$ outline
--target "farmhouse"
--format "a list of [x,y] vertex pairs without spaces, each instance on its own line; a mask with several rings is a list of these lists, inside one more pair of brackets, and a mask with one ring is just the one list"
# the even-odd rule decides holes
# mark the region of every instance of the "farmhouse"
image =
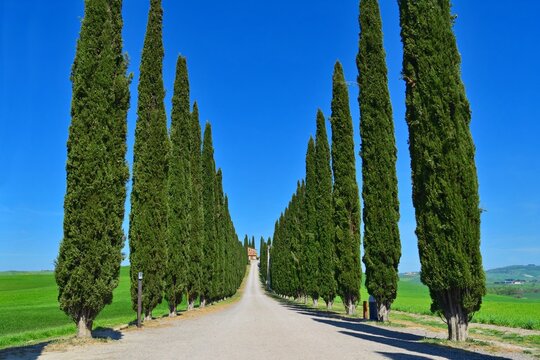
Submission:
[[250,261],[253,260],[257,260],[257,252],[255,248],[248,247],[248,258]]

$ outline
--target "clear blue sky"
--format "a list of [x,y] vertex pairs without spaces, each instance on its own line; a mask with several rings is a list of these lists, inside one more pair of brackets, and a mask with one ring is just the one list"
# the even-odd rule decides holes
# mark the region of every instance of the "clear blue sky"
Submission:
[[[187,55],[193,99],[199,102],[202,121],[209,120],[213,123],[217,165],[223,169],[225,191],[229,194],[231,212],[240,238],[246,233],[255,235],[258,243],[260,235],[271,236],[275,220],[286,205],[299,179],[304,176],[304,157],[309,136],[314,133],[316,109],[320,107],[329,116],[332,67],[337,58],[343,63],[347,80],[355,81],[358,32],[356,0],[329,1],[277,0],[266,2],[243,0],[219,1],[185,1],[163,0],[165,45],[164,80],[167,91],[166,106],[170,110],[175,61],[178,54]],[[63,201],[65,190],[66,143],[70,118],[71,85],[69,75],[84,9],[82,0],[32,1],[0,0],[0,270],[52,269],[62,235]],[[472,131],[476,146],[482,208],[487,210],[482,217],[482,248],[485,268],[524,263],[540,263],[540,140],[540,72],[539,25],[540,1],[523,0],[510,4],[503,0],[483,1],[454,0],[454,12],[458,15],[455,30],[463,62],[463,77],[473,112]],[[404,109],[404,84],[400,78],[402,47],[400,40],[397,0],[382,0],[381,6],[398,149],[398,168],[403,254],[400,271],[414,271],[419,269],[411,195],[410,170]],[[131,60],[130,70],[135,76],[131,87],[132,103],[128,118],[128,162],[132,162],[138,72],[149,1],[124,1],[124,44]],[[349,87],[355,131],[355,148],[359,150],[357,86]],[[358,178],[360,182],[360,161],[357,157]]]

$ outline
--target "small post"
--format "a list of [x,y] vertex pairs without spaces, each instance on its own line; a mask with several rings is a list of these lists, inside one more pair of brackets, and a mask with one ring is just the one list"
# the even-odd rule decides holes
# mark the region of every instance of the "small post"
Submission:
[[143,272],[139,272],[138,275],[138,291],[137,310],[137,327],[141,329],[141,322],[142,302],[142,286]]
[[366,320],[369,318],[369,312],[368,303],[367,301],[363,301],[363,319]]

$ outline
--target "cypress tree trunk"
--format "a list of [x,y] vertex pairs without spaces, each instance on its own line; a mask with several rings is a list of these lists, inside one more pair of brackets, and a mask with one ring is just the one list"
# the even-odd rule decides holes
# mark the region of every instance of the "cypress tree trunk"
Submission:
[[86,315],[81,315],[79,318],[77,325],[77,337],[82,338],[88,338],[92,337],[91,330],[93,321],[88,319]]
[[189,94],[189,85],[186,62],[185,58],[179,56],[177,62],[172,111],[170,136],[171,144],[171,151],[169,157],[168,188],[168,198],[167,251],[168,257],[167,268],[165,276],[165,293],[169,306],[170,312],[169,316],[176,316],[176,306],[181,303],[183,294],[187,287],[187,270],[191,233],[191,215],[190,211],[191,205],[192,188],[190,143],[192,134],[192,124]]
[[327,304],[332,303],[335,297],[336,291],[335,268],[336,264],[334,240],[333,212],[332,197],[332,172],[330,162],[330,147],[328,141],[324,115],[321,110],[318,110],[316,124],[315,160],[316,182],[316,198],[315,202],[317,231],[318,242],[320,246],[319,269],[317,283],[319,290],[321,296]]
[[474,157],[475,149],[469,127],[471,114],[460,72],[460,57],[452,27],[454,19],[450,12],[450,1],[444,0],[435,2],[427,0],[403,0],[399,2],[400,8],[401,35],[404,46],[403,77],[406,83],[406,118],[409,130],[409,148],[411,156],[413,191],[413,203],[416,214],[418,245],[421,264],[421,280],[429,288],[432,301],[432,311],[442,314],[447,320],[450,340],[462,341],[467,338],[468,321],[474,312],[480,309],[482,297],[485,293],[485,277],[480,250],[480,215],[477,174]]
[[355,306],[360,297],[361,270],[360,263],[360,207],[356,175],[355,156],[352,121],[350,113],[348,91],[341,64],[337,62],[334,69],[333,82],[332,114],[331,118],[332,132],[332,166],[334,177],[333,195],[336,254],[338,262],[337,269],[337,290],[344,303],[347,314],[354,314]]
[[121,12],[122,2],[118,0],[87,0],[71,76],[73,94],[72,98],[71,121],[67,146],[67,187],[64,202],[63,236],[55,266],[55,279],[59,289],[58,300],[61,308],[77,325],[79,337],[91,337],[92,322],[106,304],[110,304],[118,282],[124,237],[122,226],[126,193],[126,184],[129,174],[125,158],[126,151],[127,113],[130,99],[129,92],[130,77],[126,76],[127,62],[122,53],[122,23]]
[[375,298],[378,305],[378,321],[387,321],[389,309],[397,294],[398,266],[401,255],[401,247],[398,228],[399,214],[396,168],[396,150],[391,106],[387,80],[387,72],[383,42],[381,18],[377,0],[361,0],[359,21],[361,29],[358,54],[357,58],[360,114],[361,118],[360,123],[363,188],[364,250],[363,260],[366,271],[366,286],[369,293]]
[[160,0],[151,0],[147,29],[142,54],[138,92],[138,106],[135,136],[129,236],[130,240],[130,255],[131,295],[133,309],[137,310],[137,273],[143,271],[143,312],[148,315],[162,301],[163,285],[167,261],[167,179],[169,144],[164,103],[164,91],[162,77],[162,64],[164,53],[162,39],[162,9]]

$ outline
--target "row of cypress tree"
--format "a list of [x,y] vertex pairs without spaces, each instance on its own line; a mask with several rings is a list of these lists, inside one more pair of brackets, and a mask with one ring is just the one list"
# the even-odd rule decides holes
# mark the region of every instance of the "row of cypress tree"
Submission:
[[[432,300],[431,309],[446,320],[450,340],[462,341],[467,338],[468,323],[474,312],[479,310],[485,290],[485,280],[480,250],[480,215],[477,174],[474,157],[475,149],[470,130],[471,115],[460,73],[460,58],[452,28],[454,20],[449,0],[399,0],[402,43],[404,47],[403,76],[406,83],[406,118],[409,134],[414,204],[417,224],[416,232],[421,264],[421,280],[429,289]],[[360,272],[360,232],[358,190],[355,177],[354,149],[347,90],[341,67],[338,63],[334,71],[331,125],[333,185],[325,150],[326,136],[319,136],[320,129],[324,129],[324,116],[319,112],[317,119],[317,138],[309,140],[306,161],[306,180],[298,183],[296,192],[276,223],[271,251],[271,282],[273,290],[285,296],[304,297],[311,296],[316,304],[318,297],[322,297],[330,308],[335,295],[341,296],[348,314],[354,313],[354,304],[359,300]],[[388,321],[388,311],[397,294],[398,266],[401,253],[399,234],[399,205],[397,193],[396,150],[379,5],[377,0],[360,0],[360,38],[357,59],[359,93],[362,170],[362,186],[364,230],[364,257],[367,290],[377,301],[379,321]]]
[[[200,299],[201,306],[233,295],[243,279],[247,255],[237,236],[228,208],[228,199],[223,190],[221,169],[216,170],[211,128],[207,122],[202,142],[197,103],[191,111],[186,59],[180,56],[177,60],[170,133],[167,128],[164,100],[165,92],[162,77],[163,50],[161,0],[151,0],[147,27],[140,68],[134,153],[129,232],[131,295],[133,309],[137,310],[137,275],[143,273],[142,307],[146,319],[151,318],[152,311],[164,298],[169,304],[170,316],[174,316],[183,297],[187,297],[189,309],[193,309],[196,299]],[[112,293],[118,284],[120,266],[125,238],[122,227],[129,171],[125,158],[126,153],[127,115],[130,100],[129,87],[131,76],[127,74],[127,58],[122,52],[122,0],[85,0],[85,11],[71,76],[73,85],[72,116],[68,139],[67,186],[64,207],[64,235],[56,262],[55,275],[58,286],[60,307],[78,326],[78,336],[91,336],[92,323],[104,306],[112,302]]]
[[333,92],[331,108],[332,145],[331,150],[327,136],[325,118],[320,109],[317,114],[316,138],[309,139],[306,157],[306,179],[297,183],[297,188],[285,210],[276,221],[271,252],[270,268],[272,289],[279,294],[306,300],[309,295],[316,306],[320,297],[325,301],[327,308],[331,308],[336,296],[340,295],[348,314],[353,314],[360,296],[359,292],[361,279],[360,254],[360,205],[356,177],[352,119],[350,112],[348,90],[341,64],[337,62],[334,69],[333,82]]

